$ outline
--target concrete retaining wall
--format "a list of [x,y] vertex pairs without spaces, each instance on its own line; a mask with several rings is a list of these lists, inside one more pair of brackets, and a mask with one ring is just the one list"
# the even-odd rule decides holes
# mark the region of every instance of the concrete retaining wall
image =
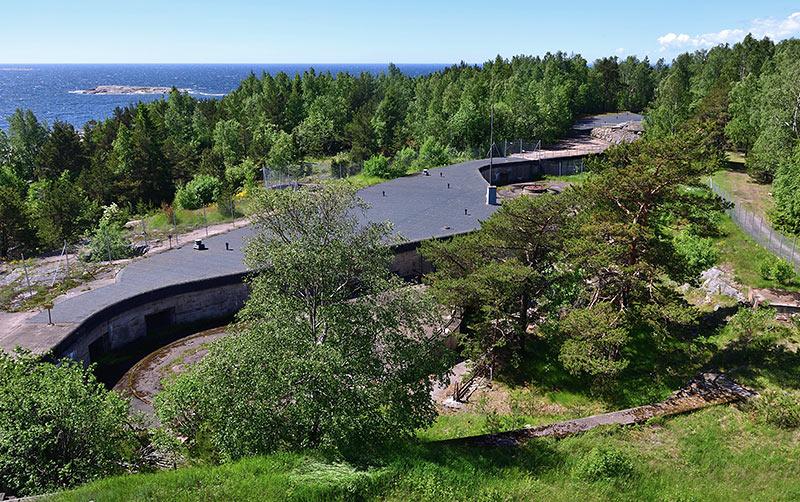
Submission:
[[[233,316],[241,309],[249,295],[249,288],[244,281],[246,274],[233,274],[212,279],[191,282],[154,290],[112,305],[100,310],[73,330],[71,334],[53,349],[56,359],[65,357],[90,363],[95,361],[106,351],[123,347],[157,330],[179,325]],[[389,266],[390,271],[405,279],[416,278],[433,270],[432,265],[423,260],[417,249],[422,244],[418,241],[395,246],[395,261]]]
[[507,160],[501,163],[499,158],[498,163],[493,165],[491,169],[491,181],[490,178],[490,168],[488,164],[479,168],[479,170],[484,179],[492,185],[499,186],[532,180],[536,175],[541,174],[539,166],[539,161],[533,160],[514,160],[512,163]]
[[565,158],[549,160],[540,160],[540,173],[545,175],[562,176],[577,174],[583,170],[583,157],[565,157]]
[[177,325],[232,316],[241,309],[249,294],[249,288],[244,282],[245,274],[233,274],[212,279],[190,282],[154,290],[109,306],[97,312],[77,327],[52,350],[56,358],[66,357],[87,362],[94,362],[107,350],[120,348],[155,331]]

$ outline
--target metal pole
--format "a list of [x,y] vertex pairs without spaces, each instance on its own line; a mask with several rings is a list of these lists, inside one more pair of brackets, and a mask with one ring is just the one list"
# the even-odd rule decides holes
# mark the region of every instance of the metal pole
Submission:
[[262,170],[263,176],[264,186],[266,189],[268,185],[267,180],[267,174],[265,165],[262,164]]
[[143,237],[145,245],[149,247],[147,240],[145,222],[143,218],[142,220],[142,227]]
[[178,245],[178,237],[176,221],[174,207],[172,211],[173,228],[176,244],[176,248]]
[[234,205],[233,198],[231,198],[230,203],[232,223],[235,228],[235,209]]
[[493,185],[492,175],[493,163],[493,148],[494,144],[493,139],[493,98],[492,101],[491,108],[490,131],[490,160],[489,181],[489,185]]
[[[771,245],[772,244],[773,230],[770,224],[769,230],[770,228],[769,239],[769,245]],[[768,250],[770,249],[768,245]]]
[[29,296],[33,296],[31,289],[28,272],[24,255],[22,252],[21,256],[25,275],[26,282],[29,294]]
[[205,231],[206,237],[208,237],[208,227],[206,215],[206,208],[204,203],[203,208],[203,215],[204,219]]
[[109,265],[113,264],[112,263],[112,257],[111,253],[109,240],[107,230],[108,229],[104,228],[105,239],[107,248],[108,258]]
[[66,259],[66,266],[67,276],[71,275],[69,259],[69,252],[67,248],[67,243],[65,239],[64,242],[64,246],[66,251],[65,255]]
[[52,280],[51,283],[51,287],[53,287],[57,279],[58,272],[60,271],[60,267],[62,259],[63,258],[66,245],[66,242],[62,248],[62,251],[59,257],[59,259],[57,263],[57,267]]

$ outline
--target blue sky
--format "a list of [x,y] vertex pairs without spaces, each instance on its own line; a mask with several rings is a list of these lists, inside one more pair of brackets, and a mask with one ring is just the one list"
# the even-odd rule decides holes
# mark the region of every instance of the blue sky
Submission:
[[403,2],[353,1],[326,2],[315,0],[294,3],[289,1],[225,0],[221,1],[149,0],[126,1],[4,0],[0,25],[0,63],[339,63],[366,62],[427,63],[482,62],[497,55],[536,54],[559,50],[580,53],[590,61],[605,55],[663,57],[669,60],[680,52],[741,40],[748,31],[777,40],[800,35],[800,3],[784,1],[701,0],[660,2],[636,1],[475,1],[407,0]]

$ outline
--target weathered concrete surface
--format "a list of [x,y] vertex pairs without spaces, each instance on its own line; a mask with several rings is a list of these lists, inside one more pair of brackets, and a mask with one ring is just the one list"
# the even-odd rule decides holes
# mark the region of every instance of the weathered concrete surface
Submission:
[[631,425],[644,422],[649,419],[658,416],[664,416],[682,413],[714,405],[727,403],[755,396],[755,393],[741,386],[724,374],[716,372],[708,372],[697,375],[684,387],[662,402],[614,412],[534,427],[529,427],[505,432],[446,440],[438,443],[466,445],[509,446],[518,445],[530,439],[542,437],[560,437],[582,433],[602,425]]
[[[48,325],[47,311],[38,313],[15,329],[0,333],[0,348],[11,351],[17,344],[40,353],[53,350],[57,357],[67,355],[86,360],[89,344],[108,334],[107,346],[114,348],[145,334],[144,317],[171,308],[176,309],[171,321],[222,317],[230,314],[231,303],[212,289],[239,283],[247,271],[243,258],[242,247],[251,228],[242,227],[226,233],[203,239],[208,249],[204,251],[193,250],[184,240],[182,248],[162,253],[131,263],[120,272],[113,284],[91,290],[56,304],[52,310],[53,326]],[[402,276],[423,273],[427,268],[415,251],[419,241],[434,237],[445,237],[474,230],[499,207],[485,204],[486,181],[480,172],[489,160],[477,160],[430,170],[430,177],[419,174],[403,177],[361,190],[358,195],[372,206],[364,220],[373,222],[392,221],[395,232],[412,242],[399,248],[393,270]],[[198,292],[192,300],[199,305],[189,315],[181,316],[187,300],[166,300],[177,295],[187,295]],[[517,165],[527,165],[531,162],[517,159],[500,159],[496,162],[498,173]],[[233,303],[243,301],[236,293]],[[226,250],[226,242],[232,250]]]
[[[103,347],[94,346],[95,355],[100,349],[117,348],[147,334],[145,318],[169,310],[173,311],[162,320],[175,324],[228,316],[246,299],[246,293],[236,287],[247,273],[242,248],[251,228],[247,226],[204,239],[208,250],[198,252],[184,241],[182,248],[162,253],[131,263],[118,274],[114,283],[56,303],[52,311],[53,325],[48,325],[47,311],[39,312],[13,330],[0,333],[0,348],[10,350],[19,345],[41,353],[52,351],[55,357],[65,356],[90,361],[90,346],[101,338]],[[394,232],[410,242],[396,247],[396,260],[390,268],[401,277],[414,276],[430,271],[430,265],[423,262],[416,251],[420,241],[432,238],[442,238],[473,231],[501,206],[486,204],[486,191],[489,178],[500,184],[528,179],[537,172],[538,163],[525,159],[496,159],[490,173],[488,159],[472,161],[429,170],[429,176],[419,173],[392,180],[360,190],[358,195],[371,206],[363,220],[371,222],[392,221]]]

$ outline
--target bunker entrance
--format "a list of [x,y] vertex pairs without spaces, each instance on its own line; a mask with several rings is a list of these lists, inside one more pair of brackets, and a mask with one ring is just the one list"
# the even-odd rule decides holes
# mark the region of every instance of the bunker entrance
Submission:
[[168,309],[153,313],[145,316],[145,321],[147,334],[149,335],[162,330],[172,325],[174,314],[174,308]]
[[103,354],[109,350],[110,346],[110,338],[108,333],[104,333],[100,338],[89,344],[88,351],[89,349],[90,362],[94,362],[98,361]]

